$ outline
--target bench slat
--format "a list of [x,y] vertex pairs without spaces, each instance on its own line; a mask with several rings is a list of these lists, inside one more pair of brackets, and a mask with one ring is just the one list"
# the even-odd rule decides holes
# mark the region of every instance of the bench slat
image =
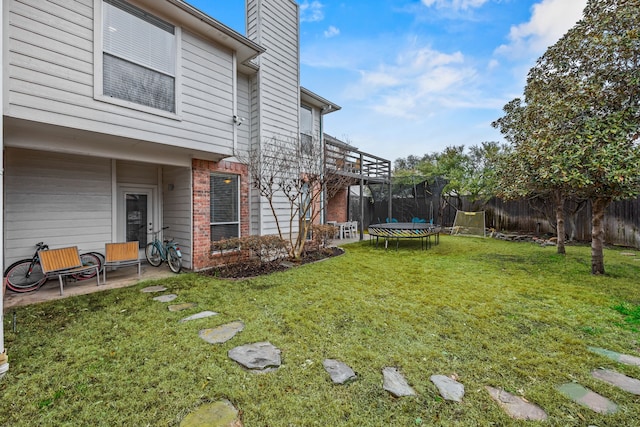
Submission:
[[96,271],[96,282],[99,286],[99,267],[94,265],[88,266],[83,266],[77,247],[77,246],[54,249],[42,250],[38,252],[39,259],[44,274],[57,275],[60,283],[60,295],[63,295],[64,277],[74,274],[94,270]]

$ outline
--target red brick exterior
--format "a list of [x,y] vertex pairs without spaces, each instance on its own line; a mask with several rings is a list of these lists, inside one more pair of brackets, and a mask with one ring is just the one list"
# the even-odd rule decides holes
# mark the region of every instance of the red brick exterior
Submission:
[[241,236],[249,236],[249,192],[248,171],[246,165],[225,161],[216,162],[194,159],[192,163],[193,195],[193,270],[203,270],[216,264],[214,257],[211,253],[210,216],[210,176],[212,172],[240,175],[240,230]]
[[327,207],[327,221],[347,222],[348,218],[348,188],[345,188],[337,193],[334,197],[328,200]]

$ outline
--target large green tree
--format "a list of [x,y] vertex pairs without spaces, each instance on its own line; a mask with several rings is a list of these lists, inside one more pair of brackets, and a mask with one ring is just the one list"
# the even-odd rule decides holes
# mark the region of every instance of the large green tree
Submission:
[[446,202],[460,209],[460,199],[463,195],[472,203],[472,209],[481,208],[491,197],[495,196],[495,162],[503,150],[503,145],[493,141],[471,146],[466,150],[464,145],[454,146],[447,146],[442,152],[422,155],[422,157],[412,156],[395,160],[394,181],[401,182],[417,176],[429,180],[440,178],[446,179],[447,183],[443,190],[443,196]]
[[559,204],[568,195],[590,199],[592,207],[592,274],[605,273],[603,255],[604,233],[603,220],[607,206],[613,201],[637,196],[640,192],[640,149],[638,139],[640,132],[640,38],[638,23],[640,12],[640,0],[589,0],[582,19],[540,58],[529,73],[523,100],[515,100],[505,106],[505,116],[494,123],[512,143],[511,164],[504,167],[505,175],[523,176],[514,181],[513,191],[526,192],[541,188],[554,193]]

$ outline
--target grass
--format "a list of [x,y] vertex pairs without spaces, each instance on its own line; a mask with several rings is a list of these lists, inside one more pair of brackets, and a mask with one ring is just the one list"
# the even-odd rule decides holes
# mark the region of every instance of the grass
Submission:
[[[587,350],[588,345],[638,356],[640,334],[629,319],[638,319],[640,263],[614,249],[605,250],[606,276],[591,276],[589,247],[568,247],[566,258],[555,254],[555,248],[485,239],[443,236],[439,246],[421,252],[419,242],[402,241],[399,251],[375,249],[366,242],[348,246],[344,256],[255,279],[231,281],[186,274],[155,282],[17,309],[18,333],[12,333],[10,314],[5,316],[5,341],[12,367],[1,382],[0,425],[23,426],[116,426],[177,426],[188,413],[205,402],[228,399],[241,410],[245,426],[439,426],[534,425],[538,423],[512,421],[489,397],[484,385],[502,388],[541,406],[550,417],[543,425],[566,426],[631,426],[640,424],[639,399],[590,377],[591,370],[603,366],[640,379],[640,368],[621,365]],[[226,356],[231,347],[267,340],[282,350],[283,366],[276,372],[260,375],[246,372]],[[576,381],[616,402],[621,409],[614,415],[599,415],[570,401],[554,390],[559,384]],[[382,367],[397,366],[417,392],[417,397],[395,398],[382,389]],[[245,330],[224,345],[211,345],[198,338],[198,331],[240,319],[246,324]],[[432,374],[456,375],[467,391],[462,404],[443,401],[429,378]],[[138,290],[153,284],[162,284],[180,297],[172,303],[197,302],[197,308],[176,313]],[[333,385],[321,364],[325,358],[339,359],[354,368],[359,379],[345,386]],[[221,313],[217,316],[179,324],[177,320],[205,309]]]

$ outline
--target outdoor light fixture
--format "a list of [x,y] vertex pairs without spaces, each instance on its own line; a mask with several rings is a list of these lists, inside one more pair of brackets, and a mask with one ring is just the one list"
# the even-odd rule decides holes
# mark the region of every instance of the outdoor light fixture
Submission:
[[233,122],[238,126],[240,126],[245,120],[245,118],[244,117],[240,117],[237,115],[233,115]]

